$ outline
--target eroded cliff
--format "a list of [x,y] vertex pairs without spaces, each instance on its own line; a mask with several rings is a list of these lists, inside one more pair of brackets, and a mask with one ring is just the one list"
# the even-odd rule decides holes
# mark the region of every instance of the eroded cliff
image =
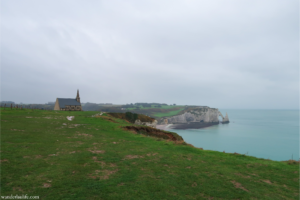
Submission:
[[[221,122],[224,123],[229,123],[229,118],[227,112],[225,117],[220,113],[218,109],[214,108],[210,108],[206,106],[199,106],[197,107],[188,107],[184,110],[178,115],[170,117],[165,117],[158,119],[158,123],[159,125],[166,124],[172,124],[171,128],[177,129],[196,128],[200,128],[218,124]],[[219,122],[219,116],[221,116],[223,120]]]

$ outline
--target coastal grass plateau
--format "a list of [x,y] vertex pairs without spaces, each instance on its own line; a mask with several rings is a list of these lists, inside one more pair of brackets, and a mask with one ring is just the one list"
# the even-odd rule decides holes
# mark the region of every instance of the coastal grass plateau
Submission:
[[[299,162],[293,161],[283,162],[261,159],[244,155],[218,152],[199,149],[185,143],[186,142],[177,143],[173,141],[148,136],[124,129],[123,127],[133,125],[124,120],[105,115],[94,117],[97,112],[92,111],[84,112],[78,112],[20,109],[1,109],[1,196],[19,195],[38,196],[43,199],[199,199],[299,199]],[[75,116],[72,121],[67,120],[67,116]]]
[[148,115],[157,118],[164,117],[168,117],[176,115],[185,110],[185,106],[173,105],[163,105],[159,107],[160,108],[154,106],[148,107],[139,106],[139,108],[138,109],[134,108],[126,108],[131,112],[135,112]]

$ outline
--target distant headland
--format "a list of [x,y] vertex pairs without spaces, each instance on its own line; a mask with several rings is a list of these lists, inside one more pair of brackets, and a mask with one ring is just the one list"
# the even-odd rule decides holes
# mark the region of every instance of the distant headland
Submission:
[[[158,128],[167,129],[165,128],[176,129],[193,129],[202,128],[223,123],[221,124],[229,123],[229,118],[227,112],[225,116],[225,118],[218,109],[214,108],[210,108],[206,106],[190,106],[192,107],[188,107],[182,111],[177,115],[169,117],[163,117],[159,119],[158,119]],[[219,120],[219,115],[222,119],[223,120]],[[168,125],[166,126],[159,126],[159,125]]]

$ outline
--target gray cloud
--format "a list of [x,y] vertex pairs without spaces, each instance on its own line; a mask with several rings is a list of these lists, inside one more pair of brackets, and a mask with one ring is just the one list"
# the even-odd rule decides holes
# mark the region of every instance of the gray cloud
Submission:
[[77,88],[79,88],[82,102],[109,102],[114,103],[153,102],[202,105],[221,108],[299,108],[299,4],[297,0],[285,1],[278,0],[250,1],[229,0],[197,1],[192,0],[178,1],[117,1],[50,1],[46,2],[36,1],[1,1],[1,99],[34,103],[42,103],[54,101],[56,97],[75,97]]

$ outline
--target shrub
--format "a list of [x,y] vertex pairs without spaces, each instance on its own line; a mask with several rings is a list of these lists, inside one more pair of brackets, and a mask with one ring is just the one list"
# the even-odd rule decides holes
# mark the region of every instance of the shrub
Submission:
[[111,116],[117,118],[126,120],[132,123],[133,123],[138,119],[142,122],[152,122],[156,119],[147,116],[145,115],[139,114],[128,112],[124,113],[107,113]]

